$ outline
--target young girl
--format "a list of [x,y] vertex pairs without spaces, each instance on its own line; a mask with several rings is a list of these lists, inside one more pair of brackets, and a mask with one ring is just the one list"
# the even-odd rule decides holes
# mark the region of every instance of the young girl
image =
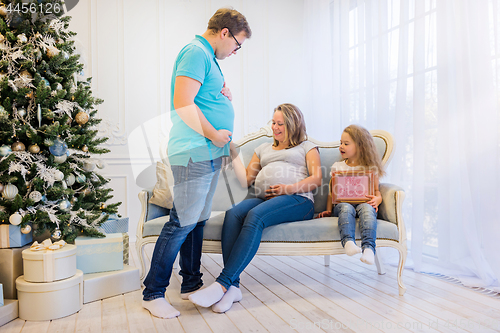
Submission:
[[[349,125],[342,133],[339,149],[343,161],[334,163],[331,168],[332,176],[335,171],[369,170],[375,172],[374,183],[375,195],[368,195],[369,201],[359,204],[342,203],[336,204],[333,210],[333,216],[338,217],[338,223],[342,244],[349,256],[362,252],[361,261],[370,265],[374,263],[375,246],[377,222],[377,215],[378,207],[382,201],[379,185],[378,178],[385,174],[381,164],[381,160],[372,137],[368,130],[360,126],[354,125]],[[362,250],[355,244],[355,233],[356,217],[358,215],[362,242],[361,244]],[[327,217],[332,215],[332,200],[330,194],[327,204],[327,210],[319,214],[319,217]]]

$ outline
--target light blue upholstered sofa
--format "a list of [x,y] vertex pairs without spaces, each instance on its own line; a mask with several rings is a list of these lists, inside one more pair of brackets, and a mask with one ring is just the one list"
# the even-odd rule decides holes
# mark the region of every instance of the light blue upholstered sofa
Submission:
[[[345,253],[340,243],[340,239],[336,216],[305,221],[287,223],[265,228],[257,255],[325,255],[325,265],[329,265],[329,255],[341,254]],[[376,243],[377,247],[391,247],[399,250],[399,262],[397,272],[397,279],[400,295],[404,295],[406,288],[402,281],[402,273],[407,254],[406,237],[406,231],[401,210],[405,195],[404,190],[396,185],[381,183],[380,188],[383,198],[378,214],[377,239]],[[241,188],[232,170],[226,170],[221,174],[213,202],[212,217],[207,221],[204,231],[203,253],[221,253],[220,239],[225,210],[231,207],[232,202],[239,202],[252,192],[252,187],[248,190]],[[144,190],[139,193],[139,197],[142,207],[142,211],[137,230],[137,236],[136,247],[142,268],[141,280],[145,279],[145,274],[149,268],[149,262],[146,258],[144,248],[146,244],[155,242],[164,224],[169,218],[167,209],[148,203],[152,191]],[[328,194],[330,175],[330,168],[333,163],[341,159],[338,149],[340,142],[319,142],[310,137],[309,140],[317,144],[319,148],[323,174],[322,186],[315,191],[315,213],[325,211]],[[245,164],[249,162],[255,148],[265,141],[272,142],[272,133],[270,127],[266,126],[236,142],[240,147],[240,154]],[[385,131],[375,130],[372,133],[384,165],[390,162],[393,152],[394,144],[392,136]],[[384,274],[384,270],[376,256],[377,269],[379,274]],[[360,244],[359,231],[357,228],[355,237]]]

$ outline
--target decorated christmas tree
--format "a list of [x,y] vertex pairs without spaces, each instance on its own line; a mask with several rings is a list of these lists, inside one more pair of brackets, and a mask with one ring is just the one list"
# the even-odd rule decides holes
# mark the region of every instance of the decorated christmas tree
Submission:
[[104,101],[92,97],[90,79],[82,80],[83,65],[79,61],[80,56],[76,53],[73,38],[76,34],[68,30],[70,17],[64,15],[63,1],[57,0],[3,0],[0,6],[0,193],[0,224],[20,224],[22,233],[28,233],[32,228],[36,235],[49,231],[53,240],[64,239],[71,242],[77,235],[100,236],[100,232],[95,228],[107,219],[108,214],[116,213],[120,203],[105,204],[112,197],[111,190],[105,186],[109,181],[97,172],[105,163],[96,156],[110,151],[99,146],[108,139],[99,136],[96,126],[101,120],[94,117],[96,113],[95,107]]

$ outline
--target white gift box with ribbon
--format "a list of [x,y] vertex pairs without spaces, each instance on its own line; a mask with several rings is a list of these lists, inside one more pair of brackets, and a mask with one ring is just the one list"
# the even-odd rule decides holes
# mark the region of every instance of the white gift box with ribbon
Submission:
[[35,241],[30,249],[23,250],[22,254],[24,270],[24,280],[28,282],[51,282],[69,278],[75,275],[77,270],[76,263],[76,255],[77,249],[75,245],[67,244],[63,241],[53,243],[48,239],[39,244]]
[[16,284],[19,302],[19,318],[30,321],[44,321],[56,319],[68,316],[80,311],[83,305],[83,271],[77,270],[75,275],[70,278],[58,281],[45,283],[34,283],[25,281],[23,276],[17,277]]

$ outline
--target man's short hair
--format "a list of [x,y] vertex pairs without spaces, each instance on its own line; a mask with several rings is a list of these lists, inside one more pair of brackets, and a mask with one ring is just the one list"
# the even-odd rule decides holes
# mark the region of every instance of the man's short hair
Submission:
[[233,9],[229,8],[221,8],[212,16],[208,23],[207,30],[211,30],[214,34],[220,31],[224,28],[228,28],[232,34],[236,35],[243,31],[247,37],[245,38],[250,38],[252,33],[247,21],[244,15]]

